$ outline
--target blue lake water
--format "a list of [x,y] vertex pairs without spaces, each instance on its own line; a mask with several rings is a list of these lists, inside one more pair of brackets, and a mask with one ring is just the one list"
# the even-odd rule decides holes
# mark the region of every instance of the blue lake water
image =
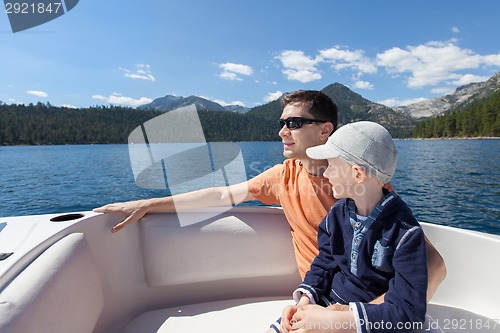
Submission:
[[[0,217],[81,211],[89,210],[107,203],[162,196],[166,195],[168,191],[146,189],[136,186],[130,161],[128,145],[69,145],[65,146],[28,146],[0,147]],[[500,139],[471,139],[467,140],[396,140],[400,156],[396,174],[392,181],[398,193],[409,205],[418,219],[422,221],[500,234]],[[246,168],[246,177],[251,177],[283,161],[281,142],[244,142],[239,144]]]

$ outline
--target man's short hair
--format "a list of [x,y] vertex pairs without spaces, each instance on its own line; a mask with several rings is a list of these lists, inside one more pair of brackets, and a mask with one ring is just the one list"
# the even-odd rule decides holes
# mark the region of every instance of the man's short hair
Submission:
[[301,104],[307,107],[309,112],[315,119],[329,121],[334,125],[334,131],[337,127],[338,121],[338,108],[334,101],[327,95],[321,91],[313,90],[299,90],[285,94],[281,97],[280,101],[283,108],[289,104]]

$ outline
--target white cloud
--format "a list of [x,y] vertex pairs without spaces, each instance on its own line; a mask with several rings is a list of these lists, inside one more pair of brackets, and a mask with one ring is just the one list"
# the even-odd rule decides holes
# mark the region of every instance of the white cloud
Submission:
[[92,98],[95,99],[105,101],[107,101],[107,97],[102,95],[93,95]]
[[293,80],[298,81],[302,83],[306,83],[318,80],[322,78],[321,74],[320,73],[315,71],[305,70],[288,69],[282,71],[289,80]]
[[488,80],[489,78],[490,77],[481,76],[470,74],[466,74],[464,75],[452,82],[453,85],[460,86],[475,82],[483,82]]
[[453,89],[449,87],[437,87],[439,88],[435,88],[431,89],[431,93],[441,95],[446,95],[452,93],[454,89]]
[[[377,73],[379,68],[385,69],[393,79],[404,79],[407,87],[414,89],[436,86],[458,86],[473,82],[483,81],[488,78],[472,74],[479,69],[483,70],[487,67],[500,67],[500,53],[483,55],[477,54],[471,50],[459,47],[457,38],[453,38],[447,41],[431,41],[427,43],[403,48],[394,47],[377,54],[373,57],[368,57],[363,50],[350,50],[343,46],[336,46],[318,51],[316,55],[309,55],[300,50],[283,50],[274,58],[280,61],[282,74],[289,80],[306,83],[322,79],[324,72],[320,67],[325,64],[329,64],[335,71],[348,71],[351,76],[352,86],[359,89],[373,89],[374,85],[362,77],[366,75],[373,75]],[[452,31],[456,33],[460,32],[459,27],[452,27]]]
[[370,90],[374,88],[374,86],[370,83],[366,81],[358,80],[360,81],[356,81],[353,86],[354,88],[361,89]]
[[237,105],[245,107],[245,104],[241,101],[237,101],[227,102],[223,100],[219,99],[212,99],[207,97],[199,96],[208,100],[212,100],[217,103],[221,105],[222,106]]
[[275,58],[281,61],[284,68],[281,72],[290,80],[296,80],[305,83],[321,79],[322,75],[318,67],[324,63],[330,64],[335,70],[339,71],[349,69],[357,72],[356,76],[359,78],[362,74],[376,74],[377,68],[372,60],[364,55],[364,51],[360,50],[350,51],[337,46],[329,49],[320,50],[316,57],[306,56],[303,51],[297,50],[284,50]]
[[460,29],[458,27],[454,26],[453,26],[451,30],[452,30],[453,33],[459,33],[460,31]]
[[146,80],[154,82],[155,81],[155,77],[153,76],[151,72],[150,65],[146,64],[138,64],[135,66],[135,70],[130,70],[122,68],[119,69],[124,72],[124,76],[128,78]]
[[379,101],[378,103],[389,107],[393,107],[404,106],[415,103],[421,102],[427,100],[426,98],[417,98],[402,100],[400,100],[393,98],[389,99],[387,99]]
[[384,100],[378,101],[378,103],[389,107],[395,107],[400,105],[399,102],[399,100],[391,98],[390,99],[386,99]]
[[218,65],[223,70],[219,75],[219,77],[228,80],[238,81],[242,81],[243,79],[238,75],[242,75],[249,76],[253,75],[253,70],[250,66],[241,64],[229,63],[223,63]]
[[215,99],[211,97],[201,95],[200,97],[210,101],[212,101],[221,105],[222,106],[238,105],[239,106],[246,107],[245,103],[241,101],[235,100],[237,101],[226,102],[225,100],[219,99]]
[[359,73],[374,74],[377,72],[377,68],[371,59],[364,55],[364,51],[360,50],[350,51],[351,50],[340,49],[340,47],[335,47],[330,49],[320,50],[320,56],[321,60],[325,62],[331,63],[336,70],[351,69],[358,71]]
[[392,98],[388,99],[386,99],[384,100],[378,101],[378,103],[389,107],[396,107],[401,105],[399,100]]
[[283,92],[279,91],[275,91],[277,92],[273,92],[266,95],[265,100],[266,102],[270,102],[279,99],[283,94]]
[[117,105],[125,105],[134,107],[139,106],[145,104],[151,103],[153,100],[149,98],[143,97],[136,99],[129,97],[123,96],[119,94],[115,93],[113,93],[113,94],[109,96],[97,95],[93,95],[92,98],[95,99],[107,102],[107,103]]
[[281,71],[289,80],[293,80],[298,81],[304,83],[310,82],[321,79],[322,77],[319,71],[316,67],[318,63],[318,59],[314,59],[310,57],[305,55],[302,51],[290,50],[285,50],[280,53],[276,58],[276,59],[280,60],[282,64],[285,69]]
[[246,65],[241,64],[229,63],[223,63],[225,64],[220,64],[219,67],[226,71],[234,72],[235,73],[245,75],[252,75],[253,71],[251,67]]
[[286,50],[281,52],[276,58],[281,61],[284,67],[299,70],[311,70],[313,71],[317,69],[315,67],[319,61],[317,60],[305,55],[303,51],[290,50]]
[[496,54],[488,55],[482,57],[483,60],[485,65],[492,66],[500,66],[500,53]]
[[420,88],[444,83],[449,85],[453,85],[463,80],[464,75],[457,72],[480,68],[480,66],[500,66],[500,54],[481,56],[468,49],[463,49],[454,44],[457,42],[453,40],[448,42],[430,42],[426,44],[415,46],[410,46],[405,49],[395,47],[377,55],[377,64],[386,68],[389,73],[398,74],[409,73],[407,80],[407,86],[410,88]]
[[241,79],[236,73],[224,71],[219,74],[219,77],[226,80],[235,81],[241,81],[244,79]]
[[25,92],[28,94],[33,95],[38,97],[42,97],[45,98],[49,96],[46,92],[37,90],[29,90]]

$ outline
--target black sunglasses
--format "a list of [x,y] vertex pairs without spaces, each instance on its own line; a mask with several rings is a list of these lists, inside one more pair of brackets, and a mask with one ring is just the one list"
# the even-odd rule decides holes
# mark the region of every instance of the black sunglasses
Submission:
[[318,122],[323,123],[328,121],[324,120],[321,120],[304,118],[300,117],[292,117],[285,119],[281,119],[279,120],[281,128],[286,125],[287,128],[291,130],[298,129],[302,127],[302,125],[307,124],[312,124]]

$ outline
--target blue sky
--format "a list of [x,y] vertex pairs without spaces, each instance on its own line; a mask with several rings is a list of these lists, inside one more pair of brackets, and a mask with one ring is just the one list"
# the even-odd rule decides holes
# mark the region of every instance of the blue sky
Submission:
[[134,107],[166,95],[186,96],[197,95],[225,104],[236,104],[253,107],[277,98],[283,93],[299,89],[321,89],[334,82],[342,83],[371,101],[393,106],[440,96],[453,91],[458,86],[472,82],[483,81],[500,70],[500,0],[463,1],[449,0],[365,0],[312,0],[308,1],[282,0],[251,1],[223,0],[145,0],[141,1],[81,0],[75,8],[57,19],[23,32],[13,34],[3,7],[0,13],[0,100],[7,104],[49,102],[53,105],[79,107],[114,104]]

